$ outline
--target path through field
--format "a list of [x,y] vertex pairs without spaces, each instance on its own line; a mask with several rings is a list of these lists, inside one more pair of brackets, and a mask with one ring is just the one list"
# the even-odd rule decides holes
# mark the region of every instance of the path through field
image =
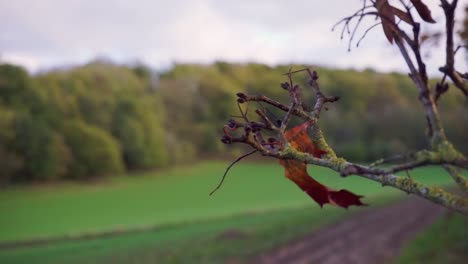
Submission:
[[256,263],[313,263],[328,264],[357,263],[361,264],[374,263],[392,263],[392,259],[397,256],[402,246],[424,228],[431,224],[444,213],[445,209],[419,198],[413,197],[402,202],[381,208],[366,210],[338,223],[323,228],[295,241],[257,257],[251,262]]

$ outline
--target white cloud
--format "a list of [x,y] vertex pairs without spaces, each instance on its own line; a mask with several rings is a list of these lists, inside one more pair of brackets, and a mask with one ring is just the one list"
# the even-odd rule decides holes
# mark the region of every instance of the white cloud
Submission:
[[[255,61],[272,64],[297,62],[346,67],[374,67],[381,70],[407,70],[395,51],[395,47],[389,48],[378,27],[367,36],[360,48],[347,53],[347,42],[339,40],[339,32],[331,32],[331,26],[340,18],[352,12],[361,5],[361,1],[337,0],[292,0],[288,1],[252,0],[225,1],[219,0],[175,0],[171,1],[151,0],[130,1],[120,0],[18,0],[12,1],[0,0],[2,22],[0,26],[0,53],[4,59],[21,64],[33,71],[62,64],[80,63],[101,55],[123,62],[130,60],[140,60],[155,67],[166,67],[173,62],[210,62],[216,60],[226,60],[238,62]],[[433,13],[437,21],[441,19],[441,12],[436,8]],[[435,55],[433,59],[441,63],[442,55]],[[427,0],[433,6],[437,6],[437,0]],[[466,62],[460,60],[460,67],[466,68]]]

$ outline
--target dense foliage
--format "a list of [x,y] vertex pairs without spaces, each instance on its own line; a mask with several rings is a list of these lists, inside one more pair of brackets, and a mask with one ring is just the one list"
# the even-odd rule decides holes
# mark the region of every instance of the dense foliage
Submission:
[[[220,62],[210,65],[177,65],[159,76],[144,66],[122,66],[100,61],[74,68],[57,70],[30,76],[23,68],[5,64],[0,66],[0,183],[67,178],[80,179],[118,173],[124,170],[136,170],[158,168],[200,157],[208,157],[226,153],[224,145],[219,142],[220,134],[219,129],[229,117],[225,113],[238,113],[234,94],[239,91],[262,94],[284,100],[285,95],[278,84],[284,80],[283,73],[288,72],[289,66],[278,66],[273,68],[259,64],[231,64]],[[319,68],[321,86],[328,94],[340,96],[341,100],[324,113],[321,125],[338,154],[356,160],[371,160],[420,148],[426,144],[424,137],[424,116],[415,90],[407,76],[395,73],[383,74],[374,71],[334,70]],[[468,149],[468,117],[465,113],[468,105],[457,89],[451,89],[439,102],[449,137],[465,154]],[[306,99],[313,96],[309,91],[303,90]],[[240,149],[233,149],[231,154],[238,154]],[[270,112],[272,118],[280,113]],[[249,113],[250,118],[255,118],[254,113]]]

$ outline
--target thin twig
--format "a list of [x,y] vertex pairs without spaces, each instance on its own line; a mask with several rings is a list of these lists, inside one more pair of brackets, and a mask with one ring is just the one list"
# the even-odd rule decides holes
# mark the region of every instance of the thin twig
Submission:
[[348,44],[348,51],[351,51],[351,46],[354,38],[356,34],[358,28],[362,21],[364,17],[365,16],[361,16],[356,23],[356,25],[354,27],[353,31],[350,36]]
[[318,82],[318,75],[316,71],[310,71],[310,69],[306,69],[310,79],[309,83],[316,95],[316,100],[312,114],[314,118],[319,119],[321,110],[325,104],[329,102],[332,103],[340,99],[337,97],[333,96],[329,97],[325,96],[321,91]]
[[267,110],[265,111],[269,113],[268,114],[272,115],[274,119],[275,120],[279,120],[278,116],[273,112],[262,104],[263,103],[259,101],[255,101],[261,108],[263,110]]
[[242,108],[239,102],[237,102],[237,105],[240,113],[243,119],[247,122],[249,122],[249,121],[246,115],[242,109]]
[[[246,95],[245,97],[245,101],[248,101],[263,102],[272,106],[285,112],[288,112],[290,109],[290,107],[263,95],[254,96]],[[314,119],[304,111],[302,109],[296,108],[294,108],[292,114],[304,119],[309,120]]]
[[356,47],[360,47],[359,46],[362,41],[370,31],[376,27],[381,24],[381,22],[377,22],[379,23],[376,23],[371,26],[365,30],[365,31],[358,41],[357,40]]
[[401,171],[405,171],[409,170],[429,164],[428,163],[428,162],[424,160],[422,161],[418,161],[410,162],[400,165],[395,166],[387,170],[391,173],[396,173]]
[[223,175],[221,180],[213,191],[211,191],[209,195],[211,196],[213,194],[221,187],[227,175],[227,174],[231,168],[231,167],[244,158],[249,156],[257,152],[259,150],[254,150],[248,153],[241,156],[231,163],[227,168],[224,174]]
[[409,159],[413,154],[414,153],[410,153],[406,154],[401,154],[393,156],[387,158],[383,158],[373,162],[368,166],[373,167],[389,163],[392,163],[401,161],[405,161]]
[[456,55],[461,48],[463,48],[468,49],[468,45],[458,45],[454,52],[454,55]]
[[408,170],[405,171],[408,178],[412,178]]
[[255,111],[265,123],[267,127],[268,128],[273,130],[277,129],[276,125],[273,123],[262,109],[256,109],[256,111]]

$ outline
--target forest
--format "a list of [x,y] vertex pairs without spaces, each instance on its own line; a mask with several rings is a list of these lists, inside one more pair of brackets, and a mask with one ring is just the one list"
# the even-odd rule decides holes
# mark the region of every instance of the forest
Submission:
[[[7,64],[0,65],[0,187],[15,183],[50,181],[63,179],[86,180],[133,171],[157,169],[202,159],[219,158],[235,158],[246,150],[226,146],[220,142],[222,126],[239,111],[235,94],[241,91],[251,94],[263,94],[279,100],[288,100],[279,83],[286,81],[284,73],[291,69],[309,67],[318,71],[321,87],[328,94],[341,97],[339,101],[328,108],[320,122],[325,134],[338,155],[357,161],[371,161],[398,153],[406,153],[426,146],[424,114],[417,95],[409,77],[400,73],[380,73],[373,70],[333,69],[308,65],[280,65],[273,67],[257,63],[239,64],[217,62],[209,65],[201,64],[177,64],[164,72],[156,72],[143,64],[121,65],[103,60],[96,60],[85,65],[59,69],[33,74],[18,66]],[[438,102],[448,137],[466,154],[468,150],[468,103],[458,89],[452,89]],[[308,91],[306,76],[297,75],[296,82],[300,84],[304,96],[312,101],[313,92]],[[269,109],[270,119],[279,114]]]

